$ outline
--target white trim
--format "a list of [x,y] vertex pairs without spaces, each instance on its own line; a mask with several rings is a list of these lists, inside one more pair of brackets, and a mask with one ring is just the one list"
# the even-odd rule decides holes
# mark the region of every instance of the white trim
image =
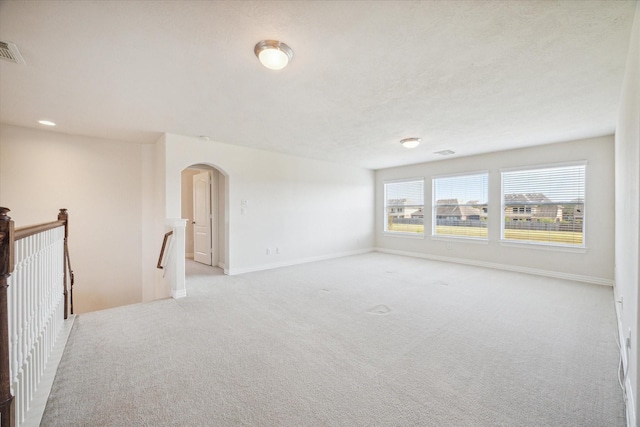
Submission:
[[225,274],[231,275],[235,275],[267,270],[278,268],[291,266],[308,263],[338,258],[355,255],[358,255],[372,252],[376,250],[375,248],[367,248],[358,250],[329,254],[319,256],[304,258],[289,261],[267,264],[257,265],[257,266],[234,269],[225,270]]
[[501,246],[531,249],[576,253],[587,253],[589,249],[585,246],[553,244],[554,243],[546,243],[538,241],[512,240],[501,239],[499,242]]
[[457,242],[477,244],[481,244],[488,245],[490,240],[487,238],[476,237],[466,236],[440,235],[432,235],[428,237],[432,240],[439,241]]
[[48,360],[37,389],[30,403],[30,407],[26,414],[25,421],[21,423],[21,427],[38,427],[40,425],[59,365],[63,355],[76,315],[71,315],[64,321]]
[[383,182],[383,186],[384,188],[384,184],[395,183],[408,182],[421,181],[419,180],[425,181],[425,177],[423,176],[419,176],[421,177],[405,178],[388,180],[384,180]]
[[566,167],[579,166],[585,166],[588,164],[587,160],[577,160],[579,161],[574,161],[555,163],[544,164],[532,165],[527,165],[514,167],[504,168],[500,168],[499,171],[500,173],[505,172],[509,172],[530,170],[549,169]]
[[[628,360],[628,355],[626,349],[626,341],[623,330],[621,312],[620,297],[617,286],[614,285],[614,301],[618,334],[618,344],[620,351],[620,357],[622,358],[623,368],[625,372],[629,369]],[[624,402],[626,419],[627,421],[627,427],[636,427],[635,400],[631,383],[631,379],[628,377],[623,386],[626,396],[626,402]]]
[[404,251],[382,248],[375,248],[375,251],[392,254],[448,262],[483,267],[548,277],[582,282],[596,284],[606,286],[614,286],[614,280],[595,277],[532,268],[512,265],[472,260],[468,259],[450,257],[414,252]]
[[629,377],[626,382],[625,387],[627,394],[627,402],[626,406],[627,410],[626,412],[627,418],[627,427],[637,427],[636,421],[637,422],[635,410],[635,401],[631,384],[631,380]]
[[417,233],[398,231],[383,231],[383,235],[387,237],[400,237],[418,239],[424,239],[425,237],[424,231],[423,233]]
[[171,297],[175,299],[186,297],[187,295],[186,289],[181,289],[177,290],[172,290],[171,293]]
[[490,172],[489,170],[478,170],[480,171],[462,172],[454,173],[438,175],[433,175],[431,176],[431,180],[442,178],[459,177],[466,176],[481,175],[485,175],[489,176]]
[[223,262],[219,262],[216,266],[222,269],[224,274],[227,275],[228,275],[228,269],[226,268],[226,264]]

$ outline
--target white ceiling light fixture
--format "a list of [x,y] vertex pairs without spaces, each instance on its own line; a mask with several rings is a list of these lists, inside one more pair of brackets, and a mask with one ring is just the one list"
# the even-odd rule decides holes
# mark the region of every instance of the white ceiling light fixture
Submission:
[[293,55],[292,49],[284,43],[273,40],[264,40],[257,43],[254,48],[254,52],[260,61],[262,65],[271,70],[280,70],[287,66],[292,59]]
[[401,144],[406,148],[413,148],[417,147],[420,143],[421,142],[421,138],[405,138],[400,141]]
[[57,125],[53,122],[49,120],[39,120],[38,123],[39,123],[46,126],[54,126]]

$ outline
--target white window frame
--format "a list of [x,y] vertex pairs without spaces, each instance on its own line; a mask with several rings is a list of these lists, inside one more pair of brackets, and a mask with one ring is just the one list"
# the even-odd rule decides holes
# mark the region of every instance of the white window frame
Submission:
[[462,177],[478,175],[487,175],[487,190],[486,188],[487,198],[486,202],[487,206],[487,215],[489,215],[490,204],[489,195],[489,186],[490,174],[488,170],[483,170],[479,171],[475,171],[460,173],[431,176],[432,186],[432,202],[431,211],[432,215],[431,228],[431,240],[457,240],[461,239],[466,240],[484,243],[488,243],[489,237],[489,228],[487,222],[487,237],[481,237],[467,236],[461,235],[440,235],[436,234],[437,216],[437,205],[436,182],[437,179],[448,178]]
[[[508,168],[500,168],[501,192],[500,196],[501,198],[500,215],[501,219],[500,238],[500,245],[505,246],[524,247],[547,250],[554,250],[570,252],[586,253],[587,249],[586,243],[587,239],[586,219],[587,191],[588,187],[587,170],[588,163],[585,159],[581,161],[556,163]],[[543,169],[550,169],[568,167],[578,167],[580,166],[584,167],[584,193],[583,204],[584,208],[582,224],[582,244],[577,244],[559,243],[539,241],[508,239],[504,238],[505,230],[505,209],[504,186],[504,173],[522,171],[533,171]]]
[[[425,189],[424,185],[425,177],[415,177],[413,178],[409,178],[393,180],[387,180],[383,182],[383,231],[385,236],[389,236],[424,239],[425,234],[424,230],[425,210],[425,195],[424,193]],[[416,232],[398,231],[388,230],[388,225],[387,200],[388,202],[387,193],[387,184],[396,184],[414,182],[418,182],[418,181],[422,182],[422,203],[423,216],[422,220],[423,232],[421,233]],[[419,204],[414,206],[420,206]]]

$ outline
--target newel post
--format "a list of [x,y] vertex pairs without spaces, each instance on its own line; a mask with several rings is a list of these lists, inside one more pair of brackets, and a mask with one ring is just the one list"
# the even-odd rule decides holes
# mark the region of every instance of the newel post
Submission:
[[7,214],[10,210],[8,208],[0,207],[0,425],[13,427],[15,425],[14,402],[14,398],[11,393],[11,385],[9,357],[8,314],[7,297],[8,279],[13,271],[14,263],[13,255],[14,235],[14,223]]
[[185,282],[185,234],[187,219],[166,219],[167,226],[171,228],[173,232],[173,240],[170,246],[169,253],[167,257],[168,264],[165,270],[167,279],[169,283],[172,298],[179,298],[187,296]]
[[[64,221],[64,245],[63,268],[63,286],[64,308],[64,319],[68,318],[69,309],[68,308],[70,302],[68,296],[67,276],[68,254],[68,248],[67,244],[68,236],[68,214],[67,209],[61,208],[58,215],[58,221]],[[73,313],[73,307],[71,301],[71,313]]]

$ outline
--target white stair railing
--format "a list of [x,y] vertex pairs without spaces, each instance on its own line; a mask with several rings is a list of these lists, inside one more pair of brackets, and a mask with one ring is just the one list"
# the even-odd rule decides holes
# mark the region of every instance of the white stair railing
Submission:
[[[61,211],[58,221],[13,231],[13,223],[7,215],[8,209],[0,207],[0,236],[10,237],[5,243],[12,247],[8,257],[10,266],[8,273],[0,268],[0,286],[2,294],[6,293],[6,309],[2,307],[2,295],[0,295],[0,309],[6,310],[6,320],[0,319],[0,337],[5,326],[8,343],[9,385],[9,395],[7,396],[6,384],[0,384],[0,408],[2,412],[1,427],[18,427],[24,422],[50,356],[64,323],[66,316],[66,297],[67,293],[66,274],[66,228],[67,222],[66,211]],[[8,220],[9,224],[8,231],[2,231],[2,224]],[[1,360],[8,355],[0,355]]]

